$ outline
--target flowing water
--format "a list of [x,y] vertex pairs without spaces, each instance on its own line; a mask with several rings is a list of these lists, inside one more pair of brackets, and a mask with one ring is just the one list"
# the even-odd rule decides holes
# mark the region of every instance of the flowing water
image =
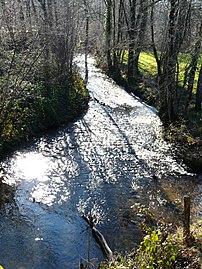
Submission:
[[[186,167],[181,163],[175,160],[172,148],[161,137],[161,123],[156,110],[148,106],[134,96],[127,93],[104,74],[94,64],[94,60],[89,58],[89,78],[88,87],[91,97],[88,110],[81,119],[37,140],[31,145],[16,152],[1,164],[6,172],[5,182],[16,187],[15,198],[15,205],[9,205],[0,213],[0,264],[4,265],[6,269],[24,268],[29,269],[74,269],[78,267],[80,257],[86,259],[88,250],[88,235],[87,224],[81,216],[85,213],[91,212],[99,229],[104,235],[113,250],[126,251],[132,249],[141,238],[140,230],[138,225],[137,208],[141,206],[147,207],[157,218],[178,224],[182,207],[182,199],[184,195],[191,194],[193,203],[193,217],[202,218],[202,184],[200,178],[188,173]],[[91,258],[93,264],[103,259],[102,252],[92,236],[91,238]],[[84,63],[82,57],[78,57],[77,64],[82,75],[84,74]]]

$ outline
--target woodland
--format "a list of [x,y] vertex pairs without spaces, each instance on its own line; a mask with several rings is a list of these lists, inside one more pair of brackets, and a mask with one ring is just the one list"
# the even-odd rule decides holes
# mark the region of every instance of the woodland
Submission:
[[[27,0],[9,1],[1,0],[0,7],[0,57],[0,99],[0,142],[2,152],[14,146],[17,141],[27,140],[37,134],[78,116],[86,109],[89,97],[84,84],[80,79],[73,62],[75,54],[81,52],[86,54],[86,83],[88,74],[87,69],[87,57],[88,53],[94,54],[101,67],[120,84],[124,85],[127,90],[134,93],[158,108],[160,117],[167,128],[166,138],[180,142],[179,148],[201,147],[201,136],[202,68],[201,50],[202,28],[202,5],[201,0],[184,1],[176,0],[122,0],[118,1],[108,0],[87,1],[55,0]],[[187,162],[192,165],[193,160],[200,163],[194,168],[198,169],[201,164],[201,157],[194,156],[197,151],[193,148],[191,157],[187,155]],[[186,155],[187,149],[181,154]]]
[[[86,85],[88,81],[88,55],[93,55],[98,66],[119,84],[124,86],[125,90],[138,96],[148,104],[156,107],[164,127],[164,137],[175,146],[178,156],[190,166],[190,170],[202,172],[202,0],[51,0],[0,0],[0,150],[1,158],[7,153],[18,147],[20,143],[28,142],[34,137],[78,118],[86,111],[90,98]],[[166,233],[168,241],[164,240],[165,234],[157,231],[151,232],[142,242],[137,257],[146,263],[141,263],[131,255],[125,259],[118,255],[115,260],[102,264],[99,268],[180,268],[180,261],[178,267],[173,267],[178,251],[176,247],[176,234],[171,236]],[[197,248],[194,254],[190,249],[180,254],[182,260],[186,258],[186,254],[194,257],[188,268],[201,268],[196,256],[201,252],[201,233],[196,239],[190,238]],[[85,80],[81,78],[73,59],[81,52],[85,58]],[[201,231],[201,224],[197,224],[197,229]],[[84,268],[82,263],[79,268]]]

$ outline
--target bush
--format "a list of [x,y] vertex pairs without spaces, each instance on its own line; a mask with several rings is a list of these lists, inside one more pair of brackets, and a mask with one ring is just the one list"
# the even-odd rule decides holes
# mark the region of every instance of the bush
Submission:
[[19,142],[19,141],[28,140],[32,137],[37,135],[51,128],[54,128],[64,123],[72,120],[81,115],[87,107],[89,99],[89,95],[87,90],[85,87],[83,82],[77,72],[75,71],[73,76],[69,82],[47,86],[41,82],[30,83],[28,87],[15,99],[12,105],[5,114],[5,118],[0,118],[1,127],[0,132],[0,151],[3,152],[8,150],[12,146]]
[[172,268],[177,256],[178,250],[177,246],[170,240],[169,239],[166,234],[164,235],[159,231],[152,231],[151,234],[146,235],[144,239],[141,243],[136,257],[139,268],[144,269],[168,269]]

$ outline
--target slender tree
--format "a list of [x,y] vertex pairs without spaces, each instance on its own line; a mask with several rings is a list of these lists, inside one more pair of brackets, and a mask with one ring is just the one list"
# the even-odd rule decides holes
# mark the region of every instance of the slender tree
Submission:
[[163,119],[169,122],[175,121],[179,118],[178,93],[178,81],[176,78],[176,71],[178,60],[178,55],[184,39],[190,11],[191,9],[191,2],[179,0],[169,0],[170,8],[168,29],[168,33],[166,43],[166,48],[162,55],[162,71],[159,80],[159,85],[160,107],[160,114]]
[[89,15],[88,8],[86,0],[84,0],[84,4],[85,18],[85,81],[86,85],[88,81],[88,51],[89,35]]
[[197,68],[197,65],[200,54],[201,49],[202,35],[202,21],[200,27],[197,40],[195,44],[193,54],[192,52],[191,62],[189,66],[188,81],[187,94],[188,94],[186,106],[186,110],[187,110],[192,97],[192,93],[194,84],[194,80]]
[[196,96],[195,109],[201,111],[202,99],[202,66],[201,64],[200,68],[198,81],[197,88]]
[[107,59],[108,71],[112,71],[112,65],[111,52],[111,48],[112,30],[112,0],[106,0],[106,7],[105,24],[105,33],[106,51]]

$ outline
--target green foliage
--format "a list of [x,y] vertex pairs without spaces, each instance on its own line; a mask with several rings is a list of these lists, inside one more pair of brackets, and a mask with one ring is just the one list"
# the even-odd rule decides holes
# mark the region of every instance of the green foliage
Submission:
[[58,70],[56,66],[52,65],[47,75],[43,70],[43,62],[41,57],[33,64],[32,62],[36,55],[40,54],[40,50],[32,55],[30,51],[17,52],[13,50],[5,50],[0,47],[0,134],[0,152],[5,151],[20,141],[27,140],[31,137],[50,128],[57,126],[78,116],[86,109],[89,98],[88,93],[76,69],[70,74],[64,70],[63,76],[59,77],[56,74]]
[[141,243],[136,258],[141,269],[167,269],[172,268],[174,262],[175,262],[178,251],[178,249],[167,237],[164,241],[160,231],[152,231],[151,234],[148,234]]
[[159,230],[153,230],[147,229],[148,233],[140,244],[140,246],[138,250],[131,253],[125,257],[123,257],[119,254],[114,255],[114,260],[109,262],[105,262],[100,265],[99,269],[132,269],[136,268],[141,269],[170,269],[175,268],[176,264],[181,266],[178,268],[183,268],[184,261],[188,268],[202,268],[200,267],[202,256],[201,257],[202,249],[202,221],[199,221],[191,226],[192,242],[191,248],[184,245],[183,234],[183,230],[184,229],[180,228],[174,233],[167,232],[165,229]]
[[48,129],[58,126],[63,123],[71,120],[80,115],[87,107],[89,96],[83,82],[75,70],[74,74],[69,83],[57,84],[58,85],[52,83],[50,86],[45,86],[45,84],[41,82],[36,82],[33,84],[28,84],[26,88],[23,89],[22,94],[19,94],[15,99],[10,99],[11,105],[7,104],[7,107],[5,111],[4,118],[1,114],[0,121],[1,128],[0,131],[0,150],[3,151],[19,141],[27,140],[32,136],[34,136]]
[[169,269],[173,268],[173,266],[176,260],[179,248],[178,249],[177,245],[174,240],[166,234],[159,231],[153,230],[145,236],[143,240],[140,244],[140,246],[136,253],[131,254],[126,257],[123,257],[118,254],[113,261],[108,263],[103,263],[100,268],[103,269],[116,269],[120,268],[129,269],[137,268],[144,269]]

